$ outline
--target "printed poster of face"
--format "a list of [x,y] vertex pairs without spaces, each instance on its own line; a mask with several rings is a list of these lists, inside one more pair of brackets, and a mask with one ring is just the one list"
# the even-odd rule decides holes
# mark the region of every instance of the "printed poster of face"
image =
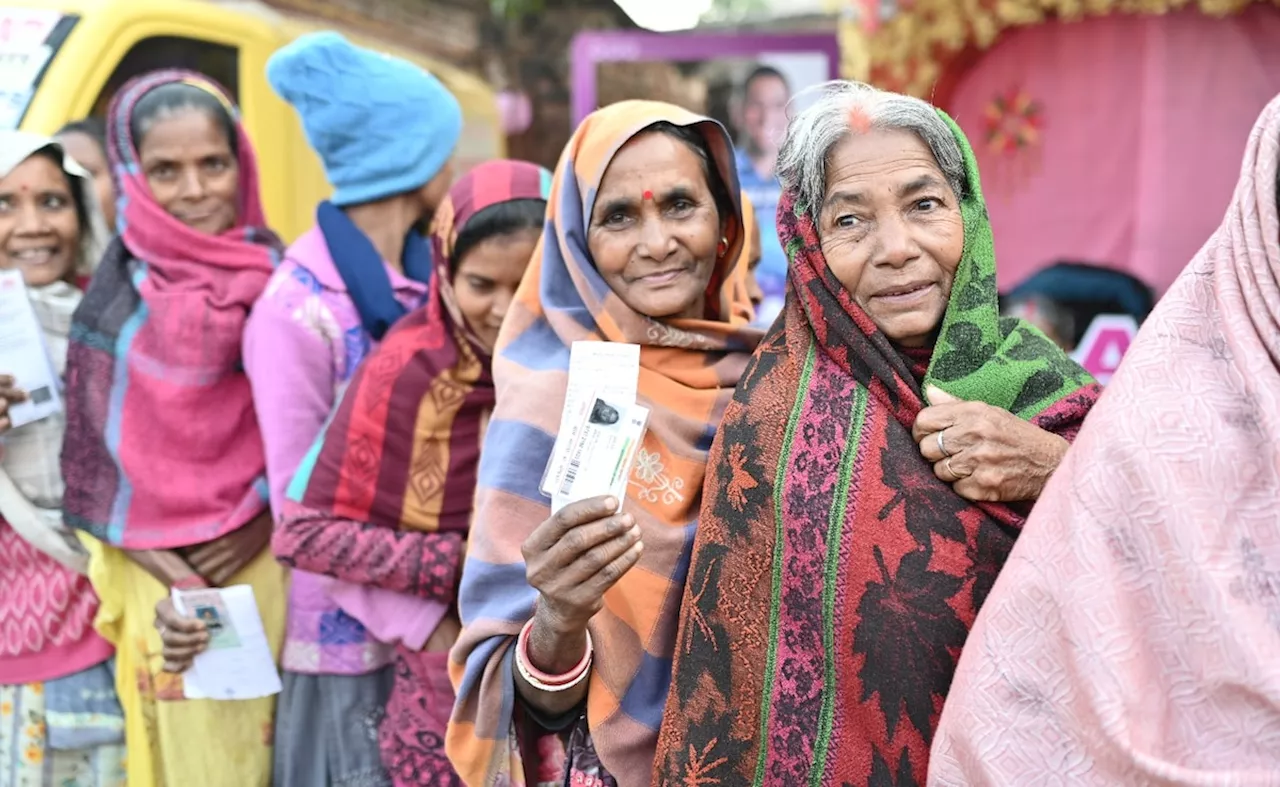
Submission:
[[[754,206],[761,240],[755,245],[749,237],[746,245],[758,250],[758,260],[752,260],[763,301],[757,306],[757,323],[764,327],[772,323],[783,307],[787,264],[776,230],[776,212],[781,190],[774,168],[790,117],[813,99],[815,91],[807,90],[838,77],[839,49],[834,34],[774,35],[693,34],[689,35],[588,31],[575,38],[572,55],[575,124],[599,106],[634,98],[666,101],[712,117],[728,128],[736,148],[736,165],[742,191]],[[700,59],[690,59],[690,53],[699,53]]]

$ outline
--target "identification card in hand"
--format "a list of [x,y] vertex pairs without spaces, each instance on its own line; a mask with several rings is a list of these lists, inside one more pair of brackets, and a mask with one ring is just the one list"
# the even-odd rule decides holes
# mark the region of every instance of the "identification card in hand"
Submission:
[[208,648],[196,656],[192,666],[184,675],[184,696],[188,699],[242,700],[272,696],[283,689],[251,586],[239,585],[226,588],[183,591],[174,588],[172,596],[176,610],[181,614],[192,616],[203,622],[210,638]]
[[572,344],[567,389],[557,439],[543,476],[541,487],[543,494],[553,498],[565,473],[565,465],[570,455],[569,446],[575,443],[578,437],[577,430],[585,424],[596,399],[601,398],[614,403],[621,403],[628,407],[636,402],[638,387],[640,346],[635,344],[592,341],[577,341]]
[[28,296],[20,270],[0,271],[0,374],[12,376],[17,387],[27,393],[27,400],[9,406],[8,415],[14,428],[43,419],[61,410],[60,383],[49,356],[44,340],[44,334]]
[[551,497],[553,513],[574,502],[605,495],[614,495],[621,502],[624,498],[629,477],[646,429],[649,409],[635,404],[614,404],[599,396],[591,398],[582,420],[573,431],[573,439],[564,445],[564,453],[554,459],[549,466],[559,468],[559,472],[544,477],[543,493]]

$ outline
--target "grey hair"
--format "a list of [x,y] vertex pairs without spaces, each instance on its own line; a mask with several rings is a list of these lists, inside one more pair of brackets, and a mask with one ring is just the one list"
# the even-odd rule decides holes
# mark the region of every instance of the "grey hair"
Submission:
[[929,148],[957,199],[964,199],[966,178],[962,152],[955,137],[932,105],[919,99],[878,89],[860,82],[837,80],[815,88],[821,93],[816,102],[791,118],[775,169],[783,188],[797,192],[797,207],[806,210],[817,223],[825,201],[827,168],[830,151],[851,132],[851,118],[857,113],[866,118],[873,129],[908,131],[917,135]]

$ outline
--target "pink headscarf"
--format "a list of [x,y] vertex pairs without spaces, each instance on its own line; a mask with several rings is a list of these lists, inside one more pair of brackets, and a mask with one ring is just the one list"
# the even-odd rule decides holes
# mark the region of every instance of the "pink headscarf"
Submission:
[[1280,158],[1280,97],[1265,108],[1249,140],[1239,183],[1225,220],[1154,311],[1031,516],[965,646],[933,748],[929,785],[1245,785],[1280,784],[1280,222],[1277,215],[1277,171]]
[[[279,240],[265,227],[254,150],[225,89],[201,75],[184,71],[159,71],[136,78],[119,90],[108,114],[108,147],[122,199],[120,236],[110,245],[74,317],[67,360],[67,426],[62,455],[65,522],[115,546],[135,550],[185,547],[208,542],[244,525],[267,509],[264,450],[241,353],[242,332],[251,307],[266,285],[280,253]],[[180,82],[206,91],[224,105],[235,126],[240,191],[237,226],[215,237],[185,226],[155,201],[142,168],[131,125],[135,107],[152,89]]]

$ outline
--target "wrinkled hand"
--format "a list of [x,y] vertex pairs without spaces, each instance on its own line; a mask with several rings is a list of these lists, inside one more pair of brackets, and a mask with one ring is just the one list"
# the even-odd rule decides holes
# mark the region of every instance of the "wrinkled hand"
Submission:
[[610,497],[597,497],[569,505],[537,527],[522,546],[528,581],[540,594],[538,613],[560,632],[584,631],[589,621],[603,606],[604,593],[638,562],[643,549],[638,526],[630,514],[617,514],[617,500]]
[[913,435],[924,458],[933,463],[935,476],[952,485],[958,495],[975,502],[1015,502],[1036,500],[1070,446],[1066,440],[1017,417],[1008,411],[984,403],[961,401],[930,385],[926,395],[931,405],[920,412],[913,427]]
[[171,598],[166,597],[157,603],[155,625],[163,643],[163,671],[173,673],[182,673],[190,668],[196,655],[208,648],[209,636],[204,623],[192,617],[187,617],[179,614]]
[[222,587],[268,547],[271,541],[273,522],[270,512],[264,512],[241,528],[202,545],[184,551],[184,556],[193,569],[213,587]]
[[11,405],[21,403],[27,399],[27,393],[16,387],[16,381],[11,375],[0,375],[0,435],[12,429],[12,421],[9,415],[9,409]]

